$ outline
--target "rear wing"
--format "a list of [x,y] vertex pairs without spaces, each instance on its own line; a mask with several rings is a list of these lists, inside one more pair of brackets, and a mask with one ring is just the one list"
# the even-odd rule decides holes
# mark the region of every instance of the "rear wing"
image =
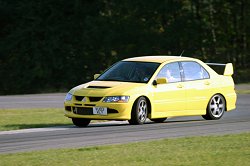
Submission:
[[212,66],[225,66],[223,75],[226,76],[232,76],[234,72],[232,63],[223,64],[217,63],[206,63],[207,65]]

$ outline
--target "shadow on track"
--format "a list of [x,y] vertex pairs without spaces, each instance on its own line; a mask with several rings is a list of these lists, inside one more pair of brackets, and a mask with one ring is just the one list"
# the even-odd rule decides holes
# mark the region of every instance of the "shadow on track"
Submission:
[[[106,127],[123,126],[141,126],[139,125],[131,125],[127,122],[129,121],[106,121],[108,122],[98,123],[91,123],[89,126],[85,127],[81,127],[73,126],[74,129],[75,128],[93,128]],[[158,123],[148,120],[142,125],[159,124],[168,124],[183,123],[187,123],[207,121],[203,119],[181,119],[179,120],[175,118],[174,119],[170,119],[163,121],[165,122]],[[72,126],[68,126],[71,127],[72,127]]]

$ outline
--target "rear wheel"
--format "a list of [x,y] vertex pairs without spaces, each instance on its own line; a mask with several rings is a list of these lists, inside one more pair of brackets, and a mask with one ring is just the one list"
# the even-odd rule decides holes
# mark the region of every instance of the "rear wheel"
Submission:
[[130,118],[129,123],[135,125],[142,124],[146,121],[147,117],[148,109],[148,105],[147,101],[145,97],[140,97],[135,103],[132,109],[131,116],[131,120]]
[[157,123],[161,123],[165,121],[167,118],[158,118],[156,119],[149,119],[152,121]]
[[210,100],[207,107],[207,111],[206,115],[203,115],[202,117],[207,120],[215,120],[220,119],[223,115],[226,109],[226,105],[225,102],[226,104],[224,97],[221,95],[217,94],[213,96]]
[[90,119],[78,118],[72,118],[72,121],[74,125],[80,127],[84,127],[88,126],[91,120]]

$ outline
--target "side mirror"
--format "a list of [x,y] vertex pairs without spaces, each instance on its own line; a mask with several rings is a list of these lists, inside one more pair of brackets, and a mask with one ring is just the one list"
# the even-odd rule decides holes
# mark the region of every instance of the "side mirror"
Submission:
[[98,78],[100,75],[101,74],[95,74],[94,76],[94,80]]
[[153,85],[161,84],[165,84],[168,83],[167,79],[162,77],[158,78],[157,79],[153,81]]

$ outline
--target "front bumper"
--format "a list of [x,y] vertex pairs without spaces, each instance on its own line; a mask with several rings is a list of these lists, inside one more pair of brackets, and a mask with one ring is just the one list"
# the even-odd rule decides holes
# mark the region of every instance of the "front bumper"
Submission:
[[[131,116],[132,103],[128,102],[129,103],[105,103],[101,101],[97,102],[88,102],[70,101],[66,101],[64,102],[65,110],[65,116],[71,118],[85,118],[95,120],[128,120],[132,117]],[[107,109],[107,115],[93,115],[93,107],[106,107]],[[77,109],[77,110],[75,109],[76,107]]]

